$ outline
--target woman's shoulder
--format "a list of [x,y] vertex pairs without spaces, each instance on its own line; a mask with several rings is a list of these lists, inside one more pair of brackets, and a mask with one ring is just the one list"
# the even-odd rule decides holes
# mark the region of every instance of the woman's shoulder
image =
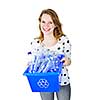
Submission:
[[65,34],[61,36],[58,41],[59,43],[66,42],[68,43],[69,41],[68,36],[67,38],[67,34],[66,36]]
[[38,45],[40,44],[40,39],[36,38],[33,38],[33,39],[30,44],[33,45],[37,46]]

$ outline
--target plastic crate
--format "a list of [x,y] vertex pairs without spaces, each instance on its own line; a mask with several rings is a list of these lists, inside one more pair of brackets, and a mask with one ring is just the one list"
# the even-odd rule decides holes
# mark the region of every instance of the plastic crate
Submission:
[[[60,69],[55,72],[47,72],[43,73],[43,72],[38,73],[38,72],[31,73],[29,72],[30,68],[30,67],[27,68],[23,74],[24,75],[27,77],[30,87],[33,93],[34,92],[58,92],[60,88],[60,84],[59,86],[60,82],[60,77],[59,76],[61,72],[62,68],[63,62],[58,62],[58,68]],[[61,54],[60,54],[59,57],[59,59],[61,59],[65,56]]]
[[29,73],[28,70],[30,68],[27,68],[25,72],[22,74],[25,75],[27,77],[30,87],[33,93],[34,92],[58,92],[60,87],[59,82],[59,75],[60,73],[59,72],[55,72],[41,73]]

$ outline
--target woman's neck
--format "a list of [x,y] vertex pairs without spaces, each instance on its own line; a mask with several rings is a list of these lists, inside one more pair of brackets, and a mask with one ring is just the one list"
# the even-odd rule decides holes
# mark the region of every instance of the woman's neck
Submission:
[[50,47],[56,44],[57,43],[57,39],[52,35],[54,34],[49,34],[51,35],[44,35],[44,37],[43,44],[48,47]]
[[57,39],[52,35],[54,34],[47,34],[49,35],[44,35],[44,42],[48,42],[46,43],[51,42],[52,42],[52,41]]

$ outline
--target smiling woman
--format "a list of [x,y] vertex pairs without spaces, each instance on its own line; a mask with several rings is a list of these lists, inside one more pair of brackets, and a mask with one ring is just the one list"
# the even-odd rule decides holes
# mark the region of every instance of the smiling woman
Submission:
[[[57,13],[54,10],[50,9],[46,9],[42,11],[39,17],[39,22],[40,36],[34,39],[32,43],[31,41],[31,46],[30,55],[34,56],[34,52],[36,54],[41,51],[41,47],[43,49],[45,49],[52,52],[57,52],[59,54],[63,54],[65,57],[62,59],[61,60],[63,63],[62,71],[60,75],[61,76],[60,91],[58,92],[56,92],[57,98],[59,100],[70,100],[71,89],[70,84],[70,80],[68,72],[68,68],[67,68],[71,63],[71,45],[69,40],[65,34],[63,33],[60,21],[59,20]],[[41,92],[40,95],[41,95],[41,99],[44,100],[54,100],[54,93],[48,92]]]
[[41,29],[45,36],[47,34],[52,34],[55,27],[55,26],[50,16],[51,15],[45,14],[44,13],[41,19],[41,24],[40,22],[41,26],[40,24],[41,28]]
[[[40,33],[40,37],[39,37],[42,42],[43,38],[43,35],[44,37],[43,32],[41,26],[42,28],[42,24],[41,24],[43,20],[43,23],[48,22],[49,20],[49,24],[51,27],[52,25],[51,30],[53,29],[53,31],[52,32],[56,39],[57,39],[63,35],[63,30],[62,32],[61,24],[59,20],[58,16],[55,11],[51,9],[46,9],[48,10],[43,10],[40,15],[39,18],[39,25]],[[43,25],[44,25],[45,24],[43,24]],[[46,27],[47,27],[47,26],[46,25]]]

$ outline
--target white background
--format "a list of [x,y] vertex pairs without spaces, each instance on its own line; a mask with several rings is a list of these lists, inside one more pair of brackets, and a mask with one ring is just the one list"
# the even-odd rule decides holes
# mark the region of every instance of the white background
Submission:
[[32,93],[30,89],[29,85],[25,76],[22,75],[25,69],[26,62],[27,62],[25,53],[28,46],[33,37],[38,36],[39,32],[38,27],[38,18],[41,11],[46,8],[50,8],[55,10],[58,14],[62,24],[63,24],[63,30],[65,34],[67,34],[71,42],[72,46],[72,63],[70,67],[69,68],[69,73],[71,78],[71,82],[72,92],[71,100],[100,100],[100,76],[99,70],[100,64],[99,58],[100,54],[100,50],[99,46],[100,38],[99,36],[100,32],[100,5],[99,0],[45,0],[1,0],[0,3],[0,99],[5,100],[41,100],[39,94],[40,93]]

